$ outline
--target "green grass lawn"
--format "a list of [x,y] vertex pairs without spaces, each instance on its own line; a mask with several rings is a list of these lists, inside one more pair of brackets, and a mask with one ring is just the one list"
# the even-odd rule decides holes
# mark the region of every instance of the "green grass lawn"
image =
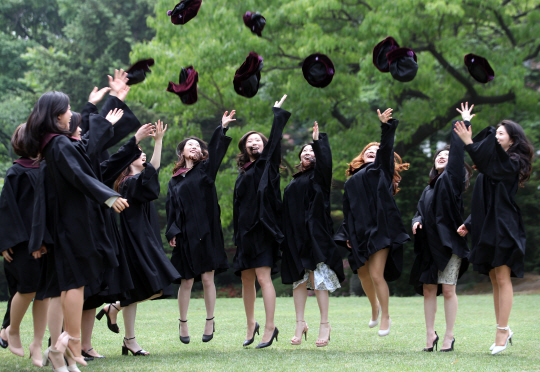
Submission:
[[[277,298],[276,323],[280,330],[279,341],[268,349],[241,348],[245,335],[245,318],[241,299],[218,299],[216,309],[216,332],[213,340],[205,345],[201,340],[205,317],[204,302],[200,299],[192,300],[188,317],[192,342],[188,345],[181,344],[178,338],[178,313],[176,300],[163,300],[139,304],[137,326],[138,341],[151,355],[147,357],[121,356],[122,337],[107,330],[105,318],[95,326],[93,345],[107,359],[92,361],[83,371],[310,371],[496,371],[540,371],[540,295],[515,295],[510,325],[514,333],[514,346],[493,357],[488,349],[494,340],[495,326],[491,295],[459,296],[460,305],[455,330],[455,351],[450,353],[426,353],[421,351],[425,344],[425,332],[422,297],[391,298],[390,307],[392,326],[390,336],[378,337],[377,328],[369,329],[370,308],[366,297],[351,297],[331,298],[330,318],[332,337],[328,347],[318,348],[314,345],[318,334],[318,309],[315,297],[309,297],[306,309],[306,320],[309,326],[308,341],[299,346],[291,346],[289,341],[294,332],[295,316],[292,298]],[[6,349],[0,349],[0,371],[26,371],[37,370],[28,359],[14,356]],[[22,340],[26,348],[31,341],[31,311],[23,322]],[[442,298],[439,298],[439,310],[435,328],[442,337],[445,328]],[[264,327],[263,301],[258,297],[256,307],[257,321]],[[7,305],[0,302],[1,315]],[[255,345],[262,338],[257,335]],[[122,330],[122,320],[120,316],[119,325]]]

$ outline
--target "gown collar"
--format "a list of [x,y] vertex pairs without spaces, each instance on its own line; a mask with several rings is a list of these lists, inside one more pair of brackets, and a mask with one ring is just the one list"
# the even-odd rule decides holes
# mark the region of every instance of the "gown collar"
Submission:
[[22,157],[18,159],[14,161],[13,160],[13,164],[18,164],[26,168],[39,168],[39,164],[34,164],[34,160],[24,157]]

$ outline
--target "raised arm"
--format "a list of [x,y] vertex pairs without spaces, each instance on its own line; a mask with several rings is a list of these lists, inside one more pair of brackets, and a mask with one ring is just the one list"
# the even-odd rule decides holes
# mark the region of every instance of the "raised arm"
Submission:
[[281,140],[284,128],[291,115],[291,113],[281,109],[281,106],[287,97],[285,94],[280,101],[276,102],[272,110],[274,114],[274,118],[270,135],[267,145],[264,148],[260,158],[263,162],[270,160],[276,170],[278,169],[281,162]]
[[159,120],[154,126],[156,130],[152,136],[155,142],[154,145],[154,150],[152,158],[150,162],[155,169],[159,169],[161,160],[162,145],[163,137],[167,128],[167,124],[163,125],[163,121]]
[[331,188],[332,174],[332,155],[330,146],[327,135],[326,133],[319,133],[317,121],[315,123],[313,133],[313,139],[314,141],[312,147],[316,158],[314,176],[315,180],[329,192]]
[[[465,168],[464,164],[465,158],[464,151],[464,144],[457,134],[454,130],[457,121],[452,122],[451,139],[448,161],[445,171],[451,175],[452,188],[456,194],[461,194],[463,191],[465,175]],[[463,122],[467,128],[471,125],[469,121]]]
[[375,166],[384,170],[391,175],[393,175],[395,170],[394,159],[394,148],[395,134],[399,121],[391,117],[392,113],[392,109],[390,107],[381,114],[379,109],[377,111],[381,124],[381,139],[379,149],[378,149],[375,161]]
[[235,114],[235,110],[232,110],[230,114],[226,111],[223,116],[221,125],[215,130],[211,139],[208,145],[209,157],[207,164],[206,171],[208,173],[209,177],[215,180],[218,171],[232,138],[226,136],[226,131],[227,133],[229,123],[236,120],[232,118]]

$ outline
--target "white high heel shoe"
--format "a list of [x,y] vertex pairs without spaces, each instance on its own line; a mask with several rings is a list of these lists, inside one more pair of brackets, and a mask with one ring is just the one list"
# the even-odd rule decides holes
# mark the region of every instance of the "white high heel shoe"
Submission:
[[380,305],[379,308],[378,315],[376,320],[371,320],[370,318],[369,325],[368,323],[369,328],[373,328],[378,325],[380,318],[382,310]]
[[54,350],[49,347],[44,353],[43,358],[43,366],[48,366],[50,362],[53,372],[70,372],[68,368],[64,365],[60,367],[55,369],[51,359],[50,360],[49,354],[50,352],[54,353],[59,352],[57,353],[61,352],[57,350]]
[[[502,346],[495,346],[492,351],[492,355],[494,355],[501,352],[506,349],[509,341],[510,341],[510,344],[512,344],[512,335],[509,334],[508,338],[506,340],[505,344]],[[507,326],[508,327],[497,327],[497,329],[504,330],[509,330],[511,329]]]
[[390,332],[391,323],[391,319],[389,319],[389,322],[388,329],[384,330],[380,330],[378,331],[378,335],[382,337],[385,336],[387,336]]
[[[493,343],[489,349],[491,351],[495,348],[496,344],[497,343]],[[513,335],[513,331],[512,333],[511,329],[509,329],[509,337],[510,339]],[[498,328],[498,323],[497,326]]]

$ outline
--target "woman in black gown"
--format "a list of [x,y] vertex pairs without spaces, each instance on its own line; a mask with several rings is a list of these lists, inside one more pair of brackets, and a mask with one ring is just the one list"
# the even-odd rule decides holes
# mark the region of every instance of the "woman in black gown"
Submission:
[[279,168],[281,160],[281,139],[284,128],[291,114],[280,108],[287,96],[285,94],[280,101],[276,101],[273,109],[274,119],[269,140],[260,133],[252,131],[245,134],[239,142],[240,153],[237,159],[239,174],[235,183],[233,208],[234,242],[237,248],[233,261],[235,274],[241,276],[243,287],[243,297],[247,321],[247,334],[244,347],[253,343],[255,334],[259,332],[259,326],[255,319],[254,308],[256,295],[255,280],[257,279],[261,287],[266,316],[266,320],[263,338],[257,348],[263,348],[271,345],[279,332],[274,323],[275,301],[276,297],[271,275],[278,272],[277,262],[280,258],[280,245],[284,238],[281,229],[281,201]]
[[38,288],[42,263],[42,258],[35,259],[29,254],[28,247],[31,230],[34,203],[34,191],[39,175],[39,166],[26,154],[22,145],[22,140],[25,124],[21,124],[16,129],[12,137],[11,142],[14,152],[20,156],[7,171],[0,199],[0,251],[4,259],[4,269],[7,277],[14,282],[16,292],[12,300],[10,310],[10,324],[6,331],[6,340],[9,339],[9,350],[17,356],[24,356],[23,348],[20,337],[20,326],[24,316],[31,302],[33,301],[32,312],[34,331],[34,338],[29,347],[30,356],[34,365],[42,367],[41,345],[46,328],[48,300],[36,295]]
[[107,314],[109,323],[116,325],[116,320],[118,312],[122,311],[124,320],[125,334],[122,349],[123,355],[128,355],[130,351],[134,355],[149,355],[149,353],[141,348],[135,338],[135,323],[137,304],[144,301],[160,298],[165,298],[169,294],[167,290],[171,283],[180,283],[181,276],[170,262],[163,249],[157,213],[153,201],[157,199],[160,193],[159,172],[161,160],[162,140],[167,127],[159,120],[155,125],[155,133],[152,135],[155,141],[153,156],[150,162],[146,164],[146,156],[144,152],[120,175],[115,183],[115,187],[127,200],[130,206],[128,210],[120,215],[120,222],[125,251],[134,287],[130,292],[130,299],[110,304],[103,308],[103,313]]
[[345,278],[342,260],[333,237],[333,224],[330,214],[330,197],[332,177],[332,156],[329,142],[326,133],[319,134],[318,122],[313,126],[313,143],[304,145],[299,154],[300,164],[297,166],[300,170],[285,189],[283,199],[283,230],[285,236],[281,272],[281,276],[283,284],[293,284],[293,295],[296,313],[296,334],[291,340],[291,344],[300,346],[302,335],[307,339],[308,326],[304,318],[304,314],[307,297],[307,289],[314,289],[321,314],[319,337],[315,344],[320,348],[328,345],[331,330],[328,319],[329,301],[328,291],[334,292]]
[[463,237],[470,229],[472,236],[472,246],[469,260],[473,265],[473,269],[490,277],[493,287],[494,304],[497,327],[495,342],[491,347],[492,354],[496,354],[506,349],[508,343],[514,333],[507,327],[513,301],[513,291],[511,277],[524,277],[524,260],[526,237],[520,211],[514,200],[518,188],[528,181],[531,173],[534,149],[520,125],[510,120],[503,120],[495,127],[487,127],[472,139],[472,130],[457,122],[455,130],[465,144],[465,149],[471,157],[479,172],[474,186],[471,215],[464,225],[459,227],[458,231]]
[[208,146],[198,137],[189,137],[180,142],[177,148],[178,160],[173,170],[173,176],[169,182],[166,207],[168,220],[167,224],[166,237],[173,250],[171,261],[182,277],[178,293],[180,341],[186,344],[190,341],[187,323],[187,315],[193,282],[202,280],[207,315],[204,333],[202,339],[204,343],[213,339],[214,325],[214,313],[216,294],[214,276],[227,270],[229,266],[225,251],[220,216],[220,208],[215,186],[216,176],[231,140],[226,134],[229,122],[235,121],[233,110],[229,116],[227,111],[223,116],[221,125],[215,130]]
[[[464,144],[454,131],[454,122],[451,129],[451,144],[437,151],[435,155],[429,177],[429,184],[424,190],[418,203],[417,212],[412,221],[412,230],[415,235],[415,252],[416,256],[410,275],[410,283],[414,286],[417,293],[424,296],[424,308],[426,327],[426,347],[423,351],[432,351],[437,348],[439,337],[435,331],[434,326],[437,307],[437,295],[442,293],[444,297],[444,306],[446,322],[446,329],[441,351],[453,351],[454,339],[453,330],[457,314],[458,304],[456,293],[457,280],[464,274],[468,267],[469,248],[466,240],[455,231],[463,222],[463,207],[462,194],[468,186],[473,169],[464,162]],[[472,116],[471,111],[474,105],[469,108],[467,102],[459,111],[469,127]]]
[[52,245],[47,246],[47,255],[46,282],[49,287],[60,292],[65,331],[54,345],[47,350],[45,359],[50,359],[54,367],[63,366],[63,356],[59,353],[65,350],[66,354],[82,364],[86,364],[81,356],[80,342],[81,317],[84,298],[84,287],[94,282],[100,275],[103,265],[107,264],[97,247],[99,243],[88,226],[96,222],[89,219],[90,212],[89,199],[99,204],[114,208],[118,213],[128,205],[118,194],[97,180],[83,147],[77,145],[76,140],[69,137],[69,125],[71,114],[68,96],[60,92],[48,92],[40,97],[27,121],[24,142],[24,146],[29,156],[46,160],[47,164],[39,170],[47,197],[43,198],[45,217],[38,219],[34,218],[29,249],[37,258],[41,255],[45,227],[52,237]]
[[372,328],[378,324],[378,315],[382,316],[378,336],[389,335],[391,323],[388,307],[389,293],[387,282],[397,280],[401,274],[403,261],[403,244],[410,240],[404,228],[399,210],[393,196],[399,191],[400,171],[408,169],[409,163],[402,164],[401,159],[393,150],[395,132],[399,121],[391,118],[392,109],[388,109],[383,113],[377,110],[381,125],[381,143],[369,143],[360,154],[350,163],[347,174],[351,176],[345,183],[343,201],[344,222],[336,235],[336,241],[350,249],[349,262],[352,270],[358,274],[364,290],[370,301],[372,308],[372,319],[368,325]]

